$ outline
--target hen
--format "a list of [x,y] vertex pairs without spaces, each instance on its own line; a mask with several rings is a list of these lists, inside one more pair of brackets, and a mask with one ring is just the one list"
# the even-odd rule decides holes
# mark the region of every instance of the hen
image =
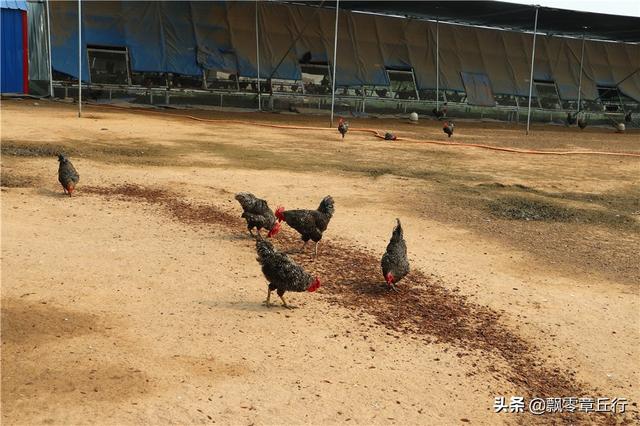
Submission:
[[264,228],[268,230],[268,237],[272,237],[278,233],[281,225],[277,221],[273,212],[269,207],[266,201],[258,198],[251,193],[245,192],[240,192],[235,195],[235,199],[239,202],[243,209],[243,213],[241,217],[246,220],[249,233],[253,236],[253,228],[257,228],[257,233],[260,234],[261,229]]
[[396,219],[397,224],[393,231],[391,239],[387,246],[386,251],[381,260],[382,273],[386,282],[392,289],[396,290],[395,284],[397,283],[409,273],[410,269],[409,263],[407,257],[407,248],[406,243],[403,237],[403,230],[399,219]]
[[450,139],[454,132],[454,123],[450,121],[448,121],[444,123],[443,128],[444,133],[446,133]]
[[268,292],[267,297],[264,303],[267,307],[271,306],[270,302],[271,292],[275,290],[286,308],[295,308],[291,305],[288,305],[283,296],[286,291],[301,292],[305,291],[312,292],[316,291],[321,285],[320,280],[311,276],[285,254],[277,251],[269,241],[258,238],[256,242],[257,259],[261,266],[262,271],[268,282]]
[[78,173],[68,158],[63,154],[58,155],[59,166],[58,175],[58,179],[63,188],[64,192],[70,196],[71,196],[79,180],[79,175]]
[[278,219],[285,222],[291,227],[300,233],[301,237],[304,242],[302,249],[303,251],[309,240],[315,241],[315,254],[317,257],[318,244],[334,213],[334,199],[330,196],[326,196],[321,202],[317,210],[291,210],[285,211],[283,206],[277,208],[275,214]]
[[342,136],[343,140],[349,128],[349,123],[342,118],[341,117],[338,123],[338,130]]

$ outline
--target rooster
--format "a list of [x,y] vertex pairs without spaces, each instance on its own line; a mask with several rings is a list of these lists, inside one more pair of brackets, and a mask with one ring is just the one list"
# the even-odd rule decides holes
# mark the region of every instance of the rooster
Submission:
[[252,194],[247,192],[240,192],[235,195],[235,199],[239,202],[243,209],[243,213],[241,217],[246,220],[248,229],[251,236],[255,236],[252,231],[255,227],[259,235],[262,228],[269,230],[267,237],[275,236],[279,232],[281,224],[277,221],[273,212],[269,207],[266,201],[258,198]]
[[409,263],[407,257],[407,250],[406,243],[403,237],[403,230],[399,219],[396,218],[397,224],[393,231],[390,241],[387,246],[386,251],[381,260],[381,264],[383,276],[386,282],[390,288],[397,291],[395,284],[397,283],[409,273],[410,269]]
[[270,299],[272,291],[276,290],[278,295],[282,301],[284,307],[291,309],[296,307],[287,304],[283,296],[286,291],[303,292],[303,291],[314,292],[321,286],[320,280],[311,276],[285,254],[277,251],[270,242],[259,237],[256,242],[257,259],[261,266],[262,271],[268,282],[268,292],[267,297],[264,303],[267,307],[271,306]]
[[578,114],[569,112],[567,113],[566,124],[569,126],[576,124],[577,116],[577,115]]
[[58,179],[63,188],[64,192],[70,196],[71,196],[79,180],[79,175],[78,173],[68,158],[63,154],[58,155],[59,166],[58,175]]
[[432,110],[432,114],[438,119],[440,119],[446,116],[448,109],[446,105],[441,109],[439,111],[436,107]]
[[342,118],[340,118],[338,123],[338,127],[337,128],[341,135],[343,140],[345,136],[348,131],[349,127],[349,123]]
[[278,207],[275,213],[276,217],[281,221],[283,221],[300,233],[301,237],[304,242],[301,251],[303,251],[309,240],[315,241],[315,256],[317,256],[318,244],[332,217],[334,212],[334,199],[330,196],[325,196],[321,202],[317,210],[291,210],[285,211],[283,206]]
[[454,131],[454,123],[451,121],[445,121],[443,127],[443,132],[447,134],[449,138],[453,135]]

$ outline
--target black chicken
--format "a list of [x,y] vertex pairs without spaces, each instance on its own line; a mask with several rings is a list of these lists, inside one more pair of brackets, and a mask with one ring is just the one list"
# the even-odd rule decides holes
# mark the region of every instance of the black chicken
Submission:
[[316,291],[321,285],[320,280],[311,276],[285,254],[277,251],[269,241],[258,238],[256,242],[257,259],[261,266],[262,271],[265,277],[268,281],[268,292],[267,297],[264,303],[267,307],[271,306],[270,302],[271,292],[275,290],[286,308],[294,308],[294,306],[287,304],[283,296],[286,291],[301,292],[305,291],[312,292]]
[[578,114],[569,112],[567,113],[566,124],[569,126],[576,124],[577,119],[577,115]]
[[388,132],[386,132],[384,138],[385,140],[389,140],[393,141],[397,140],[397,136],[395,134]]
[[349,128],[349,123],[342,118],[340,118],[338,124],[338,130],[342,136],[343,140]]
[[625,122],[630,123],[632,122],[632,111],[628,111],[630,112],[626,113],[624,118]]
[[443,132],[447,134],[449,138],[453,135],[454,131],[454,123],[451,121],[446,121],[443,126]]
[[330,196],[325,196],[321,202],[317,210],[290,210],[286,211],[282,206],[277,208],[275,214],[278,219],[285,222],[301,234],[301,237],[304,242],[301,250],[304,250],[309,240],[315,241],[315,254],[317,257],[318,244],[334,213],[334,199]]
[[407,248],[406,243],[403,237],[403,230],[399,219],[396,219],[397,224],[393,231],[391,239],[387,246],[386,251],[381,260],[382,273],[386,282],[392,289],[396,290],[395,284],[397,283],[409,273],[410,269],[409,263],[407,257]]
[[58,179],[63,188],[64,192],[70,196],[71,196],[76,186],[79,181],[79,175],[78,173],[68,158],[63,154],[58,155],[59,166],[58,175]]
[[241,217],[245,218],[249,232],[253,237],[254,235],[252,231],[254,227],[260,235],[260,231],[263,227],[269,231],[267,236],[270,237],[274,236],[279,232],[281,224],[277,220],[273,212],[269,207],[266,201],[255,197],[252,193],[244,192],[240,192],[235,195],[235,199],[239,202],[243,209],[243,213]]

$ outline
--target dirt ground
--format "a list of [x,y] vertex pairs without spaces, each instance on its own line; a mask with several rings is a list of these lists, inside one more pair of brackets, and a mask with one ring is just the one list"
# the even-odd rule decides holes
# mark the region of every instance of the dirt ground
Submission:
[[[413,139],[447,141],[438,122],[424,119],[414,126],[400,119],[350,119],[352,130],[343,142],[336,130],[295,130],[258,126],[254,123],[327,126],[327,118],[289,114],[176,111],[160,114],[88,106],[79,120],[72,105],[29,100],[2,101],[2,421],[7,424],[430,424],[630,424],[639,421],[640,379],[640,158],[617,156],[540,156],[405,141],[387,142],[355,129],[373,128]],[[313,260],[310,252],[290,255],[324,282],[319,292],[289,295],[298,310],[261,306],[267,288],[233,193],[248,190],[268,200],[271,207],[315,208],[324,195],[333,195],[337,210]],[[528,138],[519,126],[458,121],[454,141],[545,150],[590,150],[640,153],[640,133],[536,125]],[[629,402],[625,415],[494,413],[495,396],[626,398]],[[403,222],[412,269],[397,293],[386,291],[378,265],[397,217]],[[67,152],[82,177],[76,193],[69,199],[58,184],[56,153]],[[282,250],[293,251],[300,243],[295,232],[285,226],[273,243]],[[199,121],[170,115],[185,114],[222,121]]]

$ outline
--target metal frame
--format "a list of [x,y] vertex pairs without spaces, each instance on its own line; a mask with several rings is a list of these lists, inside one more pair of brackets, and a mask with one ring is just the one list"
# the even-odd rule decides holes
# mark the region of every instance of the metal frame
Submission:
[[[129,56],[128,47],[124,46],[124,50],[118,50],[105,48],[87,47],[86,49],[88,57],[90,52],[102,52],[118,54],[124,54],[125,58],[127,78],[127,84],[130,85],[132,84],[130,64],[130,60]],[[91,76],[91,64],[89,64],[89,75],[92,82],[93,80]]]
[[535,61],[536,38],[537,34],[537,29],[539,9],[537,5],[536,9],[534,25],[533,40],[532,54],[531,65],[530,79],[529,96],[527,118],[526,135],[528,135],[530,129],[531,107],[531,102],[533,86],[534,65]]
[[331,114],[330,121],[330,127],[333,127],[334,114],[335,102],[335,82],[337,54],[338,31],[339,13],[339,0],[336,0],[336,12],[335,19],[334,42],[333,61],[332,65],[333,69],[332,86]]
[[387,77],[389,80],[389,91],[394,95],[392,99],[396,99],[395,94],[396,92],[391,89],[391,83],[390,72],[395,73],[397,73],[410,74],[412,79],[414,91],[416,96],[416,100],[420,100],[416,82],[415,75],[413,67],[412,67],[408,70],[398,70],[390,68],[385,68],[385,72],[387,73]]

